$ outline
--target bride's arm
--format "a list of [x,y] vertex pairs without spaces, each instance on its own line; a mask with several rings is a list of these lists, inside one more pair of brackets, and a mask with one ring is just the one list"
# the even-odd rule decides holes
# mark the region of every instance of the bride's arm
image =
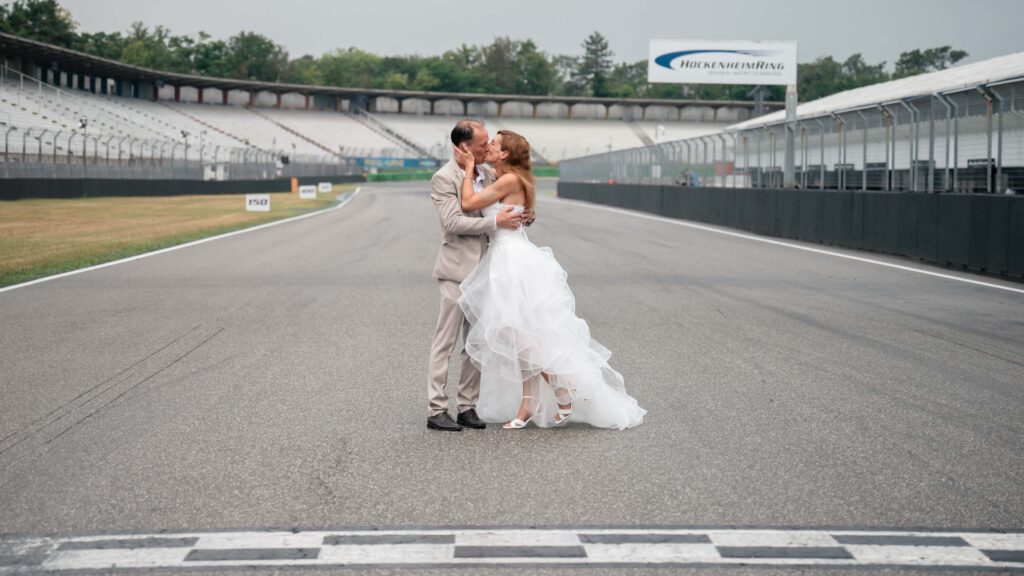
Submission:
[[512,184],[515,184],[511,179],[503,177],[499,179],[491,185],[477,193],[473,189],[473,177],[467,170],[467,175],[464,179],[462,185],[461,204],[463,211],[474,211],[479,210],[503,199],[512,192]]
[[463,211],[474,211],[479,210],[503,199],[513,191],[513,179],[505,178],[500,178],[490,186],[477,193],[473,190],[473,184],[476,177],[475,160],[470,152],[462,147],[454,148],[457,163],[464,169],[464,178],[461,184],[461,207]]

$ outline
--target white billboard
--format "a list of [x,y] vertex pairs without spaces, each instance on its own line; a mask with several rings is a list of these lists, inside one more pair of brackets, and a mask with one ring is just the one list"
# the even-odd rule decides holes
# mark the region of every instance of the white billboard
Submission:
[[795,85],[797,78],[797,42],[712,41],[690,40],[651,40],[648,67],[648,81],[652,83],[781,85]]

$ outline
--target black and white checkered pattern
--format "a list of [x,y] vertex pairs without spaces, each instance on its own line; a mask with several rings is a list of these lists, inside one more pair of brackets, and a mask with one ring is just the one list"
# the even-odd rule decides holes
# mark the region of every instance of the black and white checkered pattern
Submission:
[[945,532],[860,530],[700,529],[603,529],[454,529],[355,531],[270,531],[34,537],[0,537],[0,574],[27,572],[123,569],[183,569],[250,566],[383,566],[430,567],[488,565],[678,566],[715,565],[910,567],[1024,571],[1024,532]]

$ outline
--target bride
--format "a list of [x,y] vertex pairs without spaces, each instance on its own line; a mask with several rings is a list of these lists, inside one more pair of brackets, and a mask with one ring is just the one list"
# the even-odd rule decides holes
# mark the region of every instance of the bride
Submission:
[[[567,284],[567,274],[552,255],[551,249],[534,246],[522,228],[515,230],[500,229],[492,233],[488,250],[474,271],[462,283],[459,304],[471,326],[466,338],[466,351],[481,373],[481,389],[476,411],[485,422],[506,422],[505,429],[524,428],[530,421],[543,428],[578,420],[597,427],[625,429],[640,424],[646,412],[624,389],[622,376],[608,365],[609,351],[591,338],[587,323],[575,315],[575,299]],[[473,192],[474,157],[464,145],[455,150],[456,159],[467,175],[461,186],[462,211],[481,210],[484,217],[492,216],[510,205],[518,212],[535,204],[535,182],[531,172],[530,145],[521,135],[502,129],[489,144],[487,159],[495,168],[498,180],[478,193]]]

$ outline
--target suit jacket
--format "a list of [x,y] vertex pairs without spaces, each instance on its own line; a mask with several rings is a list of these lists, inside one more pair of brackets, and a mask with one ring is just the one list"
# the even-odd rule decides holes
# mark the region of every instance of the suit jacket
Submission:
[[[482,218],[480,211],[462,212],[461,201],[462,170],[453,158],[433,175],[431,182],[431,197],[438,214],[442,230],[442,241],[433,272],[434,278],[461,282],[473,271],[486,249],[488,240],[487,234],[495,230],[493,218]],[[484,175],[484,187],[494,184],[495,178],[493,170],[486,165],[479,165]]]

